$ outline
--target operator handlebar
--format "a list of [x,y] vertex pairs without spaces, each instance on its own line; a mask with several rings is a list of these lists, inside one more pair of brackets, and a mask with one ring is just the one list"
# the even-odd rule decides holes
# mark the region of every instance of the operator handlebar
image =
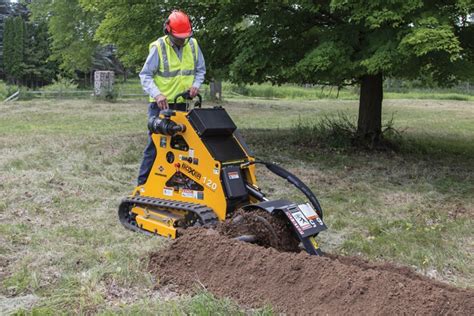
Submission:
[[[193,98],[189,95],[189,90],[175,96],[174,101],[174,103],[177,103],[177,99],[180,97],[184,98],[186,100],[191,100],[195,99]],[[195,103],[195,107],[199,107],[200,109],[202,102],[202,98],[200,94],[199,93],[194,97],[198,97],[198,101]]]

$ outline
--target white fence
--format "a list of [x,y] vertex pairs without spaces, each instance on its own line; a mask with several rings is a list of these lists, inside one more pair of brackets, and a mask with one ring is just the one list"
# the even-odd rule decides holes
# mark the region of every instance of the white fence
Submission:
[[[2,102],[7,102],[17,100],[24,100],[40,98],[51,99],[62,99],[75,98],[86,99],[95,97],[94,90],[59,90],[55,91],[43,90],[35,91],[23,90],[25,91],[19,90],[12,95],[7,98]],[[119,89],[114,97],[117,98],[135,98],[140,99],[146,97],[145,93],[141,91],[120,91]]]

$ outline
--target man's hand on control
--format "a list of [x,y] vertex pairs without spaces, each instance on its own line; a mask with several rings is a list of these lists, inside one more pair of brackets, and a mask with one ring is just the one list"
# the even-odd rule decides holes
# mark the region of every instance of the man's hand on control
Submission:
[[199,92],[199,88],[193,86],[193,88],[192,86],[189,90],[189,94],[191,98],[194,98]]
[[157,96],[156,95],[155,100],[158,106],[161,110],[164,110],[169,108],[168,104],[167,99],[164,95],[161,94]]

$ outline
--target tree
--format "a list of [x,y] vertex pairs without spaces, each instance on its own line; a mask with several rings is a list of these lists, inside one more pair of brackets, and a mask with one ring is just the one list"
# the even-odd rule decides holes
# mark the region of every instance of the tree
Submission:
[[[228,78],[228,66],[232,61],[230,52],[234,49],[231,35],[232,29],[225,28],[218,32],[213,32],[211,36],[206,36],[210,30],[221,26],[211,19],[216,16],[221,8],[219,2],[211,3],[196,1],[181,1],[177,0],[159,1],[145,1],[141,2],[131,1],[99,0],[79,0],[85,11],[92,12],[102,18],[94,37],[103,45],[111,44],[117,49],[116,54],[126,67],[136,70],[140,69],[148,53],[148,45],[157,38],[163,35],[163,23],[173,9],[181,9],[190,15],[193,25],[194,33],[206,57],[207,63],[207,78]],[[235,18],[231,23],[237,23],[239,19]]]
[[389,76],[413,79],[424,73],[428,73],[439,82],[446,84],[473,74],[472,43],[460,40],[465,33],[472,32],[472,23],[466,18],[474,9],[472,1],[447,1],[396,0],[389,1],[334,0],[330,1],[294,1],[290,3],[230,1],[219,8],[218,14],[211,19],[213,26],[208,35],[212,38],[224,30],[230,29],[233,40],[230,69],[231,79],[236,82],[249,83],[268,81],[277,84],[288,82],[338,85],[360,84],[358,131],[359,136],[375,143],[381,138],[381,120],[383,93],[383,78]]
[[54,61],[50,60],[51,51],[50,50],[50,42],[46,23],[29,22],[26,26],[25,52],[24,57],[24,67],[22,77],[22,82],[28,86],[32,87],[37,86],[41,86],[52,82],[58,72],[58,64]]
[[80,2],[83,8],[88,12],[96,14],[102,17],[101,21],[94,37],[104,45],[112,44],[117,48],[116,52],[120,59],[126,67],[137,69],[146,56],[148,48],[148,44],[157,38],[156,30],[161,30],[163,26],[160,16],[165,14],[165,11],[168,4],[160,1],[134,2],[134,1],[92,0],[81,0]]
[[76,0],[60,1],[46,0],[33,1],[29,6],[32,13],[32,17],[33,21],[46,23],[51,39],[51,55],[50,59],[59,63],[59,67],[69,75],[74,76],[77,71],[88,74],[92,68],[94,52],[98,44],[93,38],[98,22],[94,14],[84,11]]
[[18,83],[23,74],[24,64],[25,35],[25,24],[23,20],[20,16],[8,18],[5,23],[4,38],[3,46],[4,52],[4,70],[8,78],[16,83]]
[[8,18],[11,14],[11,6],[9,1],[5,0],[0,0],[0,65],[2,65],[1,73],[3,77],[3,52],[4,32],[5,25],[6,23]]
[[376,143],[381,137],[383,82],[384,77],[393,77],[413,79],[423,74],[431,77],[441,84],[449,84],[473,76],[473,21],[467,17],[474,11],[474,4],[469,0],[428,1],[418,0],[369,1],[355,0],[244,1],[187,1],[145,2],[102,0],[81,0],[81,5],[88,10],[99,12],[103,16],[95,37],[103,43],[113,44],[117,46],[119,57],[129,66],[140,67],[146,56],[148,43],[160,35],[163,21],[172,9],[180,8],[190,14],[197,37],[205,54],[210,77],[223,77],[237,83],[255,83],[268,82],[279,84],[288,82],[343,86],[356,84],[360,85],[358,133],[361,138]]
[[14,33],[13,35],[13,18],[6,18],[4,24],[3,31],[2,44],[2,63],[5,74],[10,74],[12,70],[11,71],[12,66],[11,62],[13,59]]
[[50,48],[51,52],[50,60],[58,62],[61,69],[68,75],[73,77],[77,74],[82,74],[86,82],[89,75],[92,75],[93,70],[113,70],[117,73],[121,73],[126,72],[122,65],[114,55],[115,51],[113,47],[109,46],[101,46],[98,41],[94,38],[97,28],[102,17],[101,13],[96,10],[85,10],[80,4],[79,0],[58,1],[48,0],[39,0],[30,3],[29,6],[32,12],[32,19],[37,22],[46,24],[51,40]]
[[5,23],[5,30],[3,39],[4,53],[4,70],[6,75],[9,80],[17,84],[24,84],[31,86],[43,85],[52,81],[57,71],[57,65],[53,62],[48,60],[50,55],[48,34],[45,24],[29,23],[24,23],[22,16],[17,16],[8,18]]

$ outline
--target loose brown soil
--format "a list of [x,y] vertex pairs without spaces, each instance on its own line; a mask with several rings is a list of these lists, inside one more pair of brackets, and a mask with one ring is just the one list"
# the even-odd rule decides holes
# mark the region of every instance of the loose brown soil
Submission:
[[279,216],[271,216],[268,212],[261,210],[248,211],[238,210],[232,217],[232,218],[223,222],[218,225],[217,230],[222,234],[229,237],[234,238],[244,235],[252,235],[256,237],[256,244],[265,247],[271,247],[281,251],[292,252],[299,252],[299,241],[289,226],[288,221]]
[[188,229],[186,235],[179,238],[168,248],[151,255],[149,265],[151,271],[157,275],[161,286],[168,284],[176,285],[184,292],[191,292],[196,289],[196,284],[200,284],[219,297],[230,297],[242,305],[250,307],[261,307],[267,304],[271,305],[276,311],[294,314],[415,314],[422,315],[429,314],[474,315],[474,291],[452,287],[416,274],[408,268],[402,268],[389,264],[373,264],[360,259],[336,256],[316,257],[301,253],[280,252],[274,249],[237,241],[222,235],[215,230],[195,229]]

